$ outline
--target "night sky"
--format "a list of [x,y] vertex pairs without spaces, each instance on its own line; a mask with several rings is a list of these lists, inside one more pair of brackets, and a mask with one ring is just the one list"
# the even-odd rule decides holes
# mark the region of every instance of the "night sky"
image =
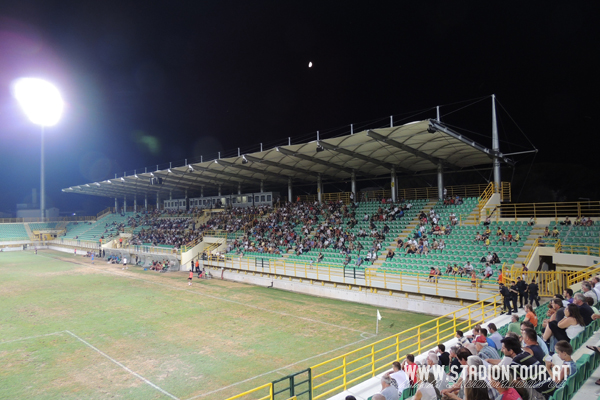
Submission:
[[[173,1],[169,2],[4,0],[0,8],[0,163],[2,190],[0,211],[15,213],[15,204],[30,200],[32,187],[39,189],[39,129],[28,121],[11,95],[11,81],[22,76],[42,76],[58,85],[68,105],[61,123],[46,131],[46,187],[49,206],[58,206],[63,211],[96,210],[115,203],[109,199],[60,193],[60,188],[109,178],[149,166],[199,157],[213,157],[218,152],[257,151],[260,141],[267,148],[293,137],[298,142],[316,138],[316,130],[333,135],[353,124],[371,123],[370,127],[387,125],[392,114],[399,123],[435,117],[434,106],[442,105],[442,119],[474,132],[471,138],[491,147],[490,99],[461,110],[469,101],[494,94],[508,113],[498,110],[503,152],[532,149],[521,130],[540,151],[534,161],[546,169],[557,163],[565,176],[596,170],[599,130],[595,123],[600,107],[598,73],[600,29],[596,20],[600,12],[600,1],[541,2],[429,1],[332,2],[322,1]],[[524,170],[529,170],[533,156],[524,156],[518,161]]]

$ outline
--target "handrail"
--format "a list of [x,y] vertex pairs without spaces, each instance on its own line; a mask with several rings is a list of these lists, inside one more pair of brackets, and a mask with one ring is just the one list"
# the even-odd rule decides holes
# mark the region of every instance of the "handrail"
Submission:
[[[382,370],[387,369],[392,361],[402,361],[407,353],[421,353],[427,349],[454,337],[457,330],[467,331],[477,324],[483,323],[499,315],[501,305],[500,296],[496,294],[478,302],[426,322],[370,344],[317,364],[311,367],[312,375],[311,379],[312,399],[317,400],[345,390],[349,387],[359,382],[373,377]],[[271,384],[266,384],[225,400],[234,400],[266,388]],[[273,399],[273,397],[264,397],[260,399]]]
[[585,269],[578,271],[572,273],[567,276],[567,283],[569,286],[589,279],[593,276],[600,275],[600,263],[591,266]]
[[[499,295],[495,295],[478,302],[393,335],[339,356],[312,366],[312,399],[317,400],[336,392],[342,391],[364,379],[373,377],[382,370],[387,369],[392,361],[402,361],[407,353],[414,353],[419,354],[426,350],[454,337],[457,329],[465,331],[498,315],[500,306]],[[330,368],[324,371],[317,371],[324,367]]]
[[535,218],[550,218],[558,222],[568,216],[575,218],[586,216],[587,217],[600,217],[600,201],[584,201],[580,202],[556,202],[534,203],[512,203],[514,204],[503,203],[499,205],[500,215],[501,218],[528,219],[533,216]]
[[[422,199],[438,199],[438,189],[436,185],[435,187],[405,188],[397,188],[398,198],[415,200]],[[486,190],[490,184],[474,184],[472,185],[464,185],[446,186],[445,188],[448,196],[475,197],[480,197]],[[383,198],[392,198],[390,189],[377,190],[361,192],[365,200],[377,200]],[[349,202],[349,192],[342,192],[338,193],[322,193],[322,201],[332,201],[340,200],[341,196],[348,196],[342,199],[345,203]],[[511,195],[511,187],[510,182],[502,182],[501,188],[503,201],[510,201]],[[319,198],[317,194],[299,196],[301,201],[315,201]],[[357,199],[364,200],[357,197]]]
[[96,217],[92,216],[68,216],[66,217],[45,217],[43,221],[40,217],[34,218],[1,218],[0,223],[24,223],[41,222],[60,222],[66,220],[70,222],[83,221],[89,221],[96,220]]
[[495,192],[495,186],[494,182],[490,182],[485,189],[481,194],[479,197],[479,202],[477,206],[480,215],[485,206],[489,200]]

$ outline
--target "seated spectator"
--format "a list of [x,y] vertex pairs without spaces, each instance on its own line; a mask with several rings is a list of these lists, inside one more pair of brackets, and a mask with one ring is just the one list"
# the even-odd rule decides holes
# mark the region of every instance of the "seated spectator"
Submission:
[[[566,381],[566,379],[575,374],[577,370],[577,366],[575,362],[572,358],[573,350],[572,346],[566,341],[558,341],[555,346],[555,352],[559,357],[563,361],[561,370],[559,375],[555,377],[554,381],[560,385],[557,387],[562,387]],[[554,376],[553,371],[554,364],[550,361],[546,361],[546,367],[550,376]],[[561,386],[561,381],[563,383]]]
[[549,322],[544,332],[543,339],[547,342],[553,335],[557,342],[558,341],[565,340],[569,342],[585,329],[585,324],[583,318],[580,313],[579,307],[574,304],[570,304],[565,308],[564,313],[565,317],[560,321],[553,321]]
[[[510,379],[506,379],[506,375],[500,366],[494,366],[490,371],[490,385],[501,395],[495,399],[498,400],[522,400],[524,395],[526,399],[529,399],[526,389],[521,386],[518,382],[515,382],[512,372],[509,372]],[[519,389],[516,389],[515,386],[519,386]]]
[[525,310],[526,314],[524,320],[524,321],[528,321],[531,322],[534,327],[537,327],[538,323],[538,319],[535,313],[534,313],[533,309],[531,305],[527,304],[526,306],[525,304]]
[[405,373],[402,369],[402,365],[397,361],[392,362],[392,370],[387,372],[391,378],[395,380],[397,385],[398,394],[401,395],[405,389],[410,387],[410,381]]
[[584,296],[592,298],[592,299],[595,305],[598,301],[598,297],[596,293],[592,288],[593,288],[591,283],[587,281],[583,281],[585,282],[582,282],[582,289]]
[[519,316],[515,314],[511,316],[511,322],[509,323],[507,332],[512,332],[520,336],[521,332],[521,325],[519,322]]
[[566,216],[564,221],[560,223],[562,225],[569,226],[571,225],[571,221],[569,220],[568,216]]
[[535,217],[533,216],[531,216],[529,222],[528,220],[527,226],[534,226],[535,224]]
[[560,233],[558,229],[557,230],[557,226],[555,226],[552,231],[552,236],[553,238],[557,238],[558,237]]
[[543,236],[545,237],[549,237],[550,236],[550,232],[548,227],[547,226],[544,230]]
[[468,338],[464,336],[463,332],[461,330],[457,330],[456,333],[456,337],[460,346],[464,346],[469,343],[469,339]]
[[577,293],[574,297],[573,303],[579,308],[579,312],[582,317],[584,322],[584,326],[589,325],[593,320],[592,316],[594,315],[593,311],[590,307],[585,300],[585,296],[581,293]]
[[444,350],[446,350],[446,349],[444,344],[438,344],[437,350],[436,351],[438,355],[438,364],[442,366],[449,366],[450,364],[450,354]]

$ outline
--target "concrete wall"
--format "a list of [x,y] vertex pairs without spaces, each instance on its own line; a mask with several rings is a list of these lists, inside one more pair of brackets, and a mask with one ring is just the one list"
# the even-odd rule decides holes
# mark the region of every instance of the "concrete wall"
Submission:
[[222,272],[226,280],[267,287],[271,286],[276,289],[353,302],[375,306],[402,310],[406,310],[438,316],[444,315],[455,311],[463,307],[458,303],[442,303],[438,300],[424,300],[422,295],[409,296],[395,292],[383,291],[374,292],[357,286],[349,285],[339,285],[335,288],[333,283],[328,283],[304,280],[294,278],[270,276],[266,274],[227,269],[222,271],[219,267],[205,267],[213,275],[214,279],[220,279]]

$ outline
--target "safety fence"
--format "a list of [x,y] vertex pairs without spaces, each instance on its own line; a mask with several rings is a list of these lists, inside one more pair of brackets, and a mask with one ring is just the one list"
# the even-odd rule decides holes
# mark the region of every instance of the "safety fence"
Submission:
[[567,215],[573,219],[580,217],[600,217],[600,201],[586,201],[584,202],[558,202],[536,203],[504,203],[498,206],[499,211],[496,215],[496,219],[503,218],[508,218],[516,220],[521,219],[529,219],[532,217],[536,220],[539,218],[548,218],[553,219],[557,222],[563,221]]
[[47,217],[42,220],[41,218],[1,218],[0,223],[22,223],[45,222],[57,222],[66,221],[70,222],[83,221],[91,221],[96,220],[96,216],[68,216],[66,217]]
[[56,239],[46,242],[49,244],[55,244],[65,246],[81,248],[93,250],[96,250],[100,248],[99,242],[74,239],[66,239],[62,238],[60,239]]
[[557,242],[556,251],[558,252],[567,254],[584,255],[596,256],[600,256],[600,246],[572,245],[564,245],[559,241]]
[[425,273],[394,270],[380,270],[376,268],[344,267],[338,264],[311,264],[303,262],[286,261],[281,258],[269,258],[268,253],[263,256],[241,257],[210,257],[205,262],[207,266],[220,267],[224,261],[226,267],[237,270],[252,272],[278,275],[310,280],[330,282],[336,284],[361,286],[375,291],[379,290],[416,293],[434,296],[475,300],[488,296],[498,290],[496,281],[482,279],[478,276],[473,282],[469,276],[443,276],[436,279]]
[[569,287],[575,284],[583,281],[588,280],[595,276],[600,275],[600,263],[598,263],[580,271],[572,272],[567,276],[567,284]]
[[[493,193],[493,183],[486,184],[482,184],[447,186],[445,187],[446,195],[452,197],[459,196],[464,198],[469,197],[481,197],[491,185]],[[429,199],[433,200],[438,199],[438,187],[404,188],[397,188],[398,199],[409,199],[413,200],[424,199]],[[382,190],[360,191],[356,200],[367,201],[387,199],[392,198],[392,193],[390,189],[380,189]],[[322,193],[322,200],[327,202],[341,200],[345,203],[350,203],[350,192],[340,192],[336,193]],[[503,201],[510,201],[511,197],[511,187],[510,182],[502,182],[499,190]],[[318,200],[318,194],[315,194],[298,196],[301,201],[308,201],[313,202]],[[487,201],[491,195],[485,201]]]
[[[385,370],[390,370],[392,361],[401,361],[405,359],[406,354],[419,354],[444,342],[453,338],[457,330],[467,331],[477,324],[485,323],[501,313],[501,303],[499,295],[494,295],[483,300],[427,322],[374,342],[347,353],[317,364],[309,368],[310,374],[310,392],[306,398],[316,400],[326,398],[343,391],[361,382],[374,377]],[[273,382],[260,386],[226,400],[244,399],[275,400]]]

